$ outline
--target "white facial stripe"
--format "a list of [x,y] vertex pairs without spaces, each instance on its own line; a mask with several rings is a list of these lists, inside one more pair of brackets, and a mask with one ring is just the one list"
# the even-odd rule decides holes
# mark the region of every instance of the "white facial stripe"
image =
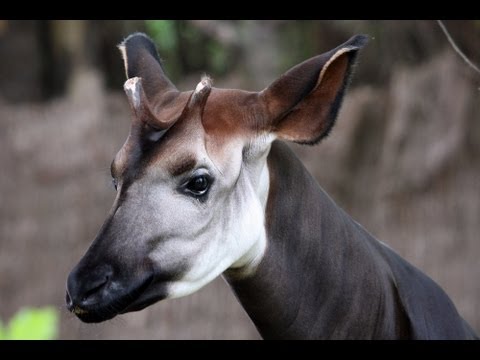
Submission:
[[[238,179],[231,179],[232,183],[236,184],[232,194],[227,198],[227,202],[222,204],[222,211],[214,214],[209,227],[192,242],[190,246],[199,245],[200,249],[192,263],[192,267],[180,279],[169,286],[169,297],[178,297],[191,294],[208,283],[228,269],[228,276],[245,277],[253,273],[263,257],[266,247],[265,210],[269,188],[269,174],[266,160],[270,147],[270,138],[264,138],[257,140],[261,143],[255,144],[257,152],[255,162],[246,168],[240,156],[236,159],[230,158],[230,163],[237,165],[223,170],[223,176],[227,177],[238,173],[240,165],[245,167],[240,170],[240,175]],[[242,151],[236,150],[239,155]]]
[[241,228],[236,229],[238,238],[246,237],[253,232],[252,237],[256,238],[249,249],[244,253],[232,264],[231,268],[235,270],[235,277],[246,277],[253,273],[263,257],[266,247],[265,211],[268,198],[270,179],[266,158],[270,148],[270,139],[267,139],[268,149],[263,148],[261,153],[262,155],[258,160],[260,163],[260,175],[256,179],[256,189],[252,189],[256,197],[257,206],[248,205],[249,208],[239,209],[239,211],[245,212],[245,225]]
[[[183,296],[193,293],[217,277],[228,269],[229,276],[233,276],[237,278],[247,277],[253,273],[263,257],[266,247],[266,233],[264,223],[266,202],[269,186],[269,178],[268,167],[264,164],[259,187],[256,192],[248,181],[246,185],[247,189],[239,188],[237,192],[248,195],[240,199],[243,204],[234,204],[239,206],[223,212],[221,221],[217,221],[217,226],[226,223],[230,224],[228,229],[209,229],[207,235],[214,231],[214,238],[209,238],[209,243],[204,248],[202,253],[197,255],[196,263],[182,278],[169,286],[169,297],[174,298]],[[260,199],[265,199],[263,203]],[[228,215],[228,219],[224,219]]]

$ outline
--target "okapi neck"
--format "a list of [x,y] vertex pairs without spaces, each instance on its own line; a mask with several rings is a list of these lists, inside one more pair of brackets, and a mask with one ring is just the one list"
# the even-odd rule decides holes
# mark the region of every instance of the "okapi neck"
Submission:
[[405,328],[409,325],[397,319],[404,319],[399,308],[393,281],[387,267],[383,266],[381,257],[376,257],[378,242],[336,205],[323,191],[286,144],[276,141],[273,145],[267,160],[271,179],[266,214],[267,248],[264,257],[253,275],[242,280],[226,277],[239,300],[259,331],[263,338],[280,339],[368,339],[375,338],[392,339],[407,336]]

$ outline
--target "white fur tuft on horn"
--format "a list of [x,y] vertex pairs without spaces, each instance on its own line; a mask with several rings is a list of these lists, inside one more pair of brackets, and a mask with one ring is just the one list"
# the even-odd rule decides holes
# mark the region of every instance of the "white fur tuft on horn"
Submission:
[[135,109],[138,109],[140,105],[141,99],[141,78],[137,77],[135,77],[128,79],[124,84],[124,89],[132,105]]
[[201,80],[197,85],[194,92],[196,94],[203,92],[205,88],[210,88],[212,84],[212,82],[211,78],[205,75],[206,76],[203,76]]

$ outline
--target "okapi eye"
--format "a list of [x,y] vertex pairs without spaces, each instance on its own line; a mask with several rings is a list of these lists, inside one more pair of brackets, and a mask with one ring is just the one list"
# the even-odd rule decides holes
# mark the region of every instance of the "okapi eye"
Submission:
[[210,179],[205,175],[201,175],[193,178],[186,184],[186,190],[196,196],[200,196],[204,195],[208,191],[210,184]]
[[116,179],[114,178],[112,178],[112,183],[115,189],[116,191],[117,189],[118,184]]

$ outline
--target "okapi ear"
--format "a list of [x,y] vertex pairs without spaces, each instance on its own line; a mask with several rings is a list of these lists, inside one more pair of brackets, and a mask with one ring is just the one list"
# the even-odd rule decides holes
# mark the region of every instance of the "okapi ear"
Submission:
[[344,95],[358,50],[366,44],[369,39],[364,35],[357,35],[338,47],[328,52],[312,58],[290,69],[272,84],[260,93],[260,97],[264,101],[267,111],[267,125],[269,130],[281,138],[303,144],[315,144],[327,135],[333,126]]
[[177,91],[176,87],[174,86],[164,73],[160,61],[156,48],[152,40],[145,33],[134,33],[127,37],[118,47],[121,51],[124,62],[127,79],[135,77],[139,77],[143,79],[143,86],[146,96],[150,100],[156,96],[161,95],[169,91]]

